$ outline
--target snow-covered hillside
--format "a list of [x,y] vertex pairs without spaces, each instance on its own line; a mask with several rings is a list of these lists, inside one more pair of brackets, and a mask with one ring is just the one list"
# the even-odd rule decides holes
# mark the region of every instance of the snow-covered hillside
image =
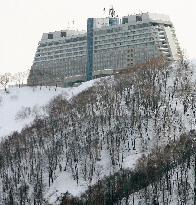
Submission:
[[45,114],[44,107],[55,97],[61,94],[67,99],[70,99],[89,87],[91,87],[97,80],[86,82],[77,87],[63,88],[57,87],[22,87],[20,88],[16,87],[12,87],[8,89],[9,92],[7,93],[3,90],[0,89],[0,139],[10,134],[14,131],[22,131],[20,130],[26,126],[24,125],[28,125],[36,118],[34,117],[39,117]]
[[[1,99],[0,106],[0,138],[10,134],[14,131],[20,131],[25,125],[30,123],[35,117],[35,115],[41,115],[43,111],[42,107],[48,103],[51,99],[60,94],[65,90],[61,88],[54,89],[56,88],[47,88],[43,87],[40,89],[41,88],[24,87],[20,88],[16,87],[13,87],[9,89],[9,93],[5,93],[4,90],[0,90],[0,101]],[[28,114],[27,112],[29,109],[29,114],[28,116],[24,116],[20,118],[19,114],[25,111],[26,108],[26,115]]]
[[[29,205],[34,203],[39,204],[59,204],[67,191],[74,196],[79,196],[91,186],[99,182],[106,176],[112,176],[120,170],[129,169],[134,169],[137,159],[146,154],[150,153],[154,147],[158,148],[176,140],[182,134],[195,128],[196,101],[195,96],[195,75],[191,76],[191,71],[181,65],[175,65],[167,68],[153,69],[142,69],[137,72],[124,74],[87,82],[75,88],[71,88],[52,90],[54,94],[47,98],[43,104],[36,106],[36,101],[31,100],[25,107],[30,107],[30,117],[25,117],[29,110],[24,110],[25,105],[21,102],[11,119],[14,126],[21,122],[21,127],[10,128],[10,132],[16,129],[21,130],[25,123],[33,122],[20,133],[16,133],[0,144],[0,202],[4,205],[5,201],[19,203],[20,201]],[[3,94],[2,108],[6,99],[14,105],[14,98],[17,105],[22,97],[10,97],[15,93],[11,89],[9,94]],[[37,91],[27,91],[29,99],[36,92],[40,98],[45,95],[37,87]],[[52,101],[46,109],[36,109],[47,104],[52,97],[61,93],[63,94]],[[45,117],[38,118],[40,114],[45,113]],[[31,121],[38,115],[34,122]],[[23,88],[28,90],[33,88]]]
[[[148,71],[139,73],[133,81],[129,80],[128,76],[121,76],[120,79],[111,79],[105,82],[107,85],[105,90],[103,89],[102,95],[107,96],[106,99],[102,96],[107,103],[105,104],[97,97],[96,105],[92,108],[93,112],[96,117],[102,113],[107,113],[108,108],[108,115],[111,116],[111,123],[106,124],[104,128],[104,132],[99,130],[100,136],[105,135],[106,138],[109,134],[109,140],[121,139],[119,143],[109,142],[108,149],[108,157],[101,155],[101,160],[97,164],[108,159],[108,163],[105,164],[100,168],[105,175],[109,175],[118,171],[120,167],[124,169],[128,167],[130,169],[134,169],[135,165],[132,160],[131,157],[136,159],[143,154],[151,153],[151,148],[155,147],[160,148],[178,139],[180,135],[196,128],[195,113],[196,106],[195,91],[194,86],[196,81],[195,72],[192,72],[183,68],[179,68],[179,65],[174,65],[163,71]],[[55,194],[59,196],[60,189],[57,189]],[[142,199],[137,201],[139,205],[141,203]],[[177,204],[177,202],[169,203],[167,204]],[[71,194],[75,195],[75,193],[70,190]],[[97,165],[95,165],[95,170],[97,170]],[[116,163],[112,164],[113,159]],[[88,204],[96,202],[92,201]],[[129,205],[133,205],[131,201]],[[146,205],[145,201],[142,205]],[[94,89],[95,90],[100,94],[98,90]],[[118,148],[119,150],[115,152]]]

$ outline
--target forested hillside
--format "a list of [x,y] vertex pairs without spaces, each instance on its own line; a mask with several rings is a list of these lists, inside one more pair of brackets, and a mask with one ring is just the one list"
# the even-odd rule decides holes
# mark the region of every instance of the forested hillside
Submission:
[[[195,83],[192,68],[185,60],[170,66],[155,67],[147,65],[133,72],[102,78],[93,85],[76,96],[68,100],[65,96],[60,95],[45,108],[47,115],[41,119],[36,118],[32,124],[25,128],[21,132],[17,132],[2,141],[0,145],[0,204],[56,204],[60,203],[67,204],[132,204],[136,205],[143,204],[162,204],[158,195],[150,192],[163,194],[171,196],[175,186],[190,188],[188,176],[194,176],[194,160],[193,149],[195,136],[194,131],[196,123],[195,118],[196,112]],[[128,183],[135,172],[136,181],[131,181],[136,186],[132,187]],[[158,163],[157,156],[161,159],[167,154],[166,163]],[[152,159],[152,169],[148,169],[148,159]],[[164,204],[174,205],[179,203],[170,200]],[[171,186],[171,178],[177,180],[177,185]],[[142,170],[153,170],[149,172],[136,175]],[[142,175],[146,180],[139,184]],[[174,154],[180,156],[171,158]],[[190,153],[187,158],[187,149]],[[187,163],[184,159],[190,159]],[[186,186],[181,185],[186,182]],[[163,193],[162,189],[167,190]],[[180,204],[189,204],[183,202]],[[178,192],[180,189],[175,188]],[[177,149],[181,145],[181,149]]]

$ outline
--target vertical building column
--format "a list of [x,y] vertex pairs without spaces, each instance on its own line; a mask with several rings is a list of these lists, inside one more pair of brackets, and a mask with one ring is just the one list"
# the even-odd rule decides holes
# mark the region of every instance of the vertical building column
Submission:
[[94,36],[93,31],[94,23],[94,19],[92,18],[88,18],[87,23],[87,59],[86,76],[86,80],[88,81],[93,79],[93,63],[94,47]]

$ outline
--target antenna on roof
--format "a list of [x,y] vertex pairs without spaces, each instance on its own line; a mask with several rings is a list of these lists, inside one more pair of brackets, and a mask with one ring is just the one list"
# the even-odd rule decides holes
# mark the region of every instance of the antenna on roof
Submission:
[[112,5],[111,8],[109,10],[109,16],[113,18],[114,16],[115,18],[115,11]]
[[68,31],[70,28],[70,22],[68,20],[67,27]]
[[74,29],[75,31],[75,21],[76,20],[72,19],[72,27],[71,25],[73,31]]
[[106,8],[103,8],[103,14],[105,18],[106,15]]

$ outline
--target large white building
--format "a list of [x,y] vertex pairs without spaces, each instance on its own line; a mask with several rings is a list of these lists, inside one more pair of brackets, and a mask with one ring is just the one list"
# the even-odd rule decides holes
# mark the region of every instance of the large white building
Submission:
[[125,16],[120,19],[114,15],[114,10],[112,9],[110,17],[104,18],[89,18],[87,21],[87,32],[82,32],[70,30],[67,30],[44,33],[38,46],[28,80],[28,85],[53,85],[64,86],[71,85],[74,83],[93,79],[99,76],[111,74],[122,69],[130,69],[136,65],[144,63],[151,59],[163,56],[169,61],[177,60],[181,55],[180,48],[175,33],[173,25],[168,16],[160,14],[147,13]]

